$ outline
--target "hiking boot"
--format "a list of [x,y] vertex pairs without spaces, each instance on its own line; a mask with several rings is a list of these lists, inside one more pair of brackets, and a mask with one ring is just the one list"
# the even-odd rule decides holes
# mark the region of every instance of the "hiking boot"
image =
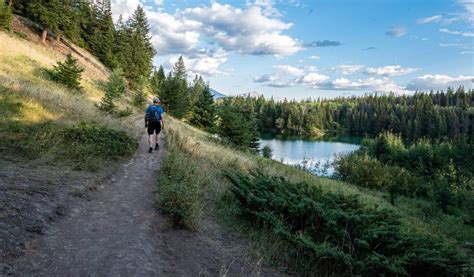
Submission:
[[155,150],[159,150],[159,145],[160,144],[156,143],[155,148]]
[[153,149],[154,148],[150,147],[148,152],[151,153],[153,152]]

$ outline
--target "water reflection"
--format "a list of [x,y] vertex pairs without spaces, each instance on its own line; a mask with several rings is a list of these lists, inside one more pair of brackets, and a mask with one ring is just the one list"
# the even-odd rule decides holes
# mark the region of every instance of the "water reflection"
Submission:
[[267,145],[271,147],[273,151],[272,155],[272,159],[277,160],[289,165],[293,165],[303,167],[317,175],[330,176],[334,174],[334,168],[332,164],[336,155],[345,154],[356,150],[359,148],[360,138],[346,138],[333,138],[326,140],[313,140],[291,139],[269,138],[262,138],[260,144],[261,148]]

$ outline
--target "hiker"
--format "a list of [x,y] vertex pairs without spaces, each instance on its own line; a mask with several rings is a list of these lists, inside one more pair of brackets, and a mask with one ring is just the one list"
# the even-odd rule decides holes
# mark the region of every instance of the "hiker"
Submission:
[[159,135],[161,130],[163,126],[163,117],[162,115],[164,112],[163,108],[160,105],[160,100],[156,96],[153,100],[153,104],[148,106],[145,112],[145,127],[147,130],[149,137],[149,153],[153,153],[153,142],[155,142],[155,150],[159,150]]

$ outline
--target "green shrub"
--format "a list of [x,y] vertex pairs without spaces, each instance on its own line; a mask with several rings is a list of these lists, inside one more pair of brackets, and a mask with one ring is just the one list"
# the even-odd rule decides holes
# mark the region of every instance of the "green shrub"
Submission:
[[177,134],[170,131],[167,135],[168,141],[173,140],[173,142],[168,144],[168,150],[159,173],[158,180],[157,202],[159,206],[169,218],[171,223],[174,227],[192,229],[196,227],[198,217],[199,189],[198,191],[199,181],[197,177],[197,166],[192,160],[191,153],[186,153],[183,145],[187,143],[186,139],[182,138]]
[[317,186],[306,183],[291,183],[284,179],[253,172],[251,176],[234,172],[227,172],[226,175],[232,184],[231,190],[235,196],[237,210],[241,217],[251,224],[266,228],[274,236],[285,243],[281,253],[291,268],[302,275],[358,275],[362,276],[403,275],[449,276],[467,274],[469,262],[465,253],[457,246],[447,242],[441,237],[422,235],[408,230],[402,226],[400,217],[393,211],[364,204],[357,196],[338,193],[325,192]]
[[0,152],[17,156],[22,156],[31,159],[36,159],[56,146],[61,140],[61,134],[58,128],[58,126],[51,122],[47,122],[38,124],[30,125],[23,124],[20,122],[9,122],[5,124],[1,124],[0,129]]
[[402,140],[400,135],[396,135],[389,132],[384,132],[379,134],[376,138],[372,139],[365,139],[362,144],[362,149],[366,151],[370,155],[377,158],[382,161],[395,160],[405,151],[405,147]]
[[104,91],[105,89],[106,94],[115,99],[123,97],[125,95],[127,88],[127,83],[122,69],[120,68],[116,68],[109,77],[108,80],[104,86]]
[[145,91],[143,89],[139,89],[134,92],[132,100],[132,105],[138,108],[143,109],[145,106],[147,98]]
[[80,84],[81,79],[81,75],[85,68],[80,67],[77,59],[73,58],[71,54],[68,54],[64,62],[59,62],[54,66],[53,70],[49,70],[47,71],[50,75],[53,80],[66,86],[71,89],[79,90],[82,88]]
[[474,144],[463,138],[455,141],[447,142],[439,142],[422,139],[409,146],[404,146],[400,137],[389,133],[384,133],[373,139],[365,139],[360,150],[347,156],[340,157],[335,161],[336,176],[341,179],[360,186],[390,192],[391,200],[398,195],[413,197],[421,197],[433,202],[446,213],[453,214],[469,214],[464,195],[468,195],[473,188],[470,184],[473,177]]
[[335,165],[336,177],[362,187],[374,189],[387,189],[389,186],[390,176],[383,164],[376,159],[371,157],[366,154],[361,154],[353,153],[345,156],[340,156],[336,158]]
[[272,152],[273,152],[272,148],[268,145],[267,145],[262,148],[262,156],[266,158],[271,158],[272,156]]
[[114,103],[125,95],[127,83],[122,71],[120,68],[116,68],[109,77],[107,82],[103,86],[105,93],[98,107],[102,111],[109,114],[116,115],[120,117],[121,111],[117,111],[117,105]]
[[76,162],[76,166],[80,169],[96,169],[98,165],[93,163],[98,161],[115,160],[132,154],[136,149],[138,145],[135,139],[129,136],[126,132],[112,129],[108,127],[98,125],[91,123],[82,123],[65,129],[63,135],[65,141],[68,145],[67,149],[65,150],[66,154]]

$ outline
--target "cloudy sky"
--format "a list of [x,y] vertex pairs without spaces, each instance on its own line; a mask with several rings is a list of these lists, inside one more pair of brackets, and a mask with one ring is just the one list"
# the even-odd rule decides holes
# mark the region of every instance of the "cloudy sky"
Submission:
[[467,88],[474,88],[474,0],[251,0],[233,1],[183,0],[179,1],[163,0],[111,0],[115,20],[121,13],[126,19],[140,3],[146,9],[157,54],[154,61],[155,65],[163,64],[167,70],[182,55],[191,74],[200,74],[210,81],[211,87],[227,95],[232,95],[254,91],[269,97],[294,99],[356,95],[376,91],[408,93],[418,90],[445,89],[449,86],[463,85]]

